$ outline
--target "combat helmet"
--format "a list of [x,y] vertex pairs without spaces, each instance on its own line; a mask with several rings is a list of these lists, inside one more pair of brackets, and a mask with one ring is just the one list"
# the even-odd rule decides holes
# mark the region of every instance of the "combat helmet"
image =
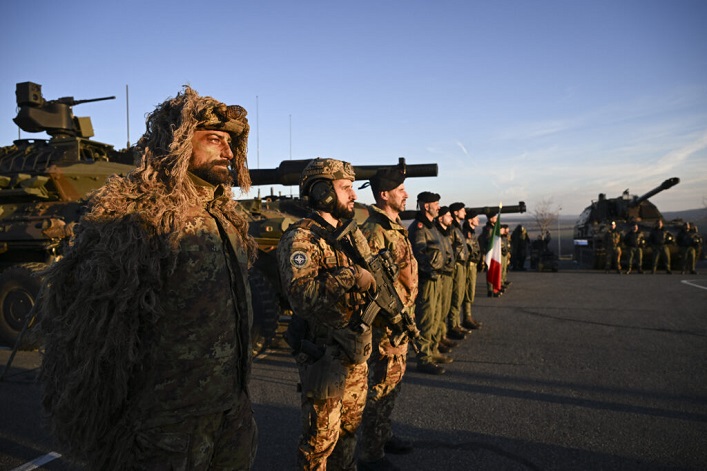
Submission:
[[300,180],[300,196],[308,199],[309,204],[312,208],[331,212],[336,204],[336,196],[332,182],[336,180],[345,179],[352,181],[356,180],[353,167],[350,163],[330,158],[315,158],[303,169]]

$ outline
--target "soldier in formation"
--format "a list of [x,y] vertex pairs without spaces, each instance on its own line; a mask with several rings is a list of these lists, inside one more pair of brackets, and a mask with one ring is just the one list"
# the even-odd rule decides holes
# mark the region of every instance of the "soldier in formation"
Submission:
[[312,210],[309,216],[291,225],[280,240],[277,253],[283,287],[294,313],[287,332],[287,341],[294,350],[300,377],[302,400],[302,428],[297,453],[298,469],[307,470],[355,470],[356,433],[362,419],[368,388],[368,359],[371,353],[372,329],[361,329],[353,322],[366,303],[366,294],[375,289],[375,280],[362,261],[371,254],[368,243],[358,227],[347,224],[354,216],[353,208],[356,195],[352,185],[355,178],[353,167],[348,163],[333,159],[318,158],[311,161],[303,171],[300,181],[300,194],[307,199]]
[[159,105],[147,118],[147,130],[138,143],[142,153],[137,167],[126,176],[114,176],[92,196],[64,256],[47,270],[39,300],[46,350],[42,362],[43,404],[63,454],[93,470],[217,469],[250,469],[256,452],[256,430],[248,389],[251,361],[249,329],[253,319],[246,271],[257,249],[230,189],[235,185],[246,191],[251,183],[245,160],[249,129],[245,108],[227,105],[185,86],[181,93]]
[[658,268],[659,263],[662,259],[667,274],[671,274],[671,259],[669,245],[672,241],[672,236],[664,227],[662,219],[658,219],[655,224],[649,235],[649,242],[651,246],[653,255],[652,266],[652,273],[655,274]]
[[412,246],[413,252],[418,264],[419,286],[415,304],[415,316],[420,333],[419,346],[419,351],[417,355],[417,368],[420,372],[437,375],[445,373],[445,369],[440,363],[446,362],[449,357],[440,355],[440,326],[443,315],[441,309],[442,302],[441,277],[445,259],[443,236],[436,227],[434,222],[439,213],[439,205],[440,195],[426,191],[418,194],[417,201],[418,210],[415,218],[408,228],[409,236]]
[[682,262],[681,273],[697,274],[696,267],[696,261],[698,252],[702,245],[702,238],[697,232],[696,226],[686,221],[677,236],[677,243],[680,248],[681,262]]
[[453,254],[455,262],[453,276],[451,304],[446,320],[447,325],[448,337],[459,340],[464,339],[467,334],[471,333],[471,330],[462,325],[462,319],[461,315],[466,295],[466,291],[469,275],[469,263],[470,253],[466,238],[461,227],[465,220],[466,213],[465,204],[462,202],[454,202],[449,207],[452,219],[450,228]]
[[636,261],[636,269],[639,274],[643,274],[643,247],[645,244],[645,240],[643,235],[639,228],[638,224],[634,223],[629,231],[624,235],[623,240],[628,252],[628,260],[626,274],[630,274],[634,266],[634,258]]
[[615,221],[611,221],[610,226],[606,233],[604,235],[604,244],[606,261],[605,264],[605,272],[609,273],[613,265],[615,265],[617,273],[621,274],[621,233],[617,228]]
[[530,240],[526,229],[522,224],[518,224],[511,235],[511,241],[512,253],[511,257],[512,267],[513,271],[525,271],[525,262],[527,258],[530,245]]
[[479,223],[478,215],[475,211],[471,210],[466,213],[463,228],[463,233],[465,237],[469,252],[469,261],[467,269],[467,279],[465,289],[465,294],[463,308],[463,317],[462,326],[467,329],[474,330],[479,328],[480,324],[473,319],[473,305],[475,300],[477,276],[479,267],[482,259],[481,249],[475,233]]
[[[441,288],[442,292],[441,307],[442,316],[438,328],[442,346],[448,349],[452,348],[456,346],[455,340],[462,340],[466,337],[461,331],[448,328],[448,317],[452,304],[452,299],[454,291],[454,274],[456,263],[454,249],[454,240],[455,236],[452,226],[453,217],[448,206],[441,207],[435,224],[438,230],[442,234],[444,261],[441,277]],[[446,362],[452,362],[450,357]],[[441,353],[445,353],[442,349]]]
[[[396,398],[400,392],[402,379],[405,373],[409,339],[405,336],[398,338],[393,330],[378,316],[373,324],[373,348],[369,362],[368,393],[361,428],[358,457],[358,470],[393,470],[398,469],[385,455],[412,452],[412,444],[392,434],[391,417]],[[402,226],[399,215],[405,208],[408,196],[404,184],[405,174],[397,168],[380,170],[369,182],[376,203],[369,207],[369,216],[361,227],[373,254],[385,250],[390,252],[399,271],[395,284],[396,291],[408,313],[413,317],[418,287],[418,277],[417,262],[413,255],[407,229]]]

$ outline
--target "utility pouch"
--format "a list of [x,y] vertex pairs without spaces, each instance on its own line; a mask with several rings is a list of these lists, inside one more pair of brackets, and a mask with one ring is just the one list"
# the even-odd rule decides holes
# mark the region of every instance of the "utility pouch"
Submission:
[[340,357],[340,348],[336,345],[327,345],[322,356],[311,363],[300,364],[300,375],[302,392],[305,396],[318,400],[343,397],[348,369],[344,365]]
[[341,347],[341,350],[352,364],[360,364],[367,361],[371,354],[372,350],[372,330],[368,326],[361,332],[356,332],[350,328],[346,327],[339,329],[334,329],[332,333],[332,337],[337,344]]

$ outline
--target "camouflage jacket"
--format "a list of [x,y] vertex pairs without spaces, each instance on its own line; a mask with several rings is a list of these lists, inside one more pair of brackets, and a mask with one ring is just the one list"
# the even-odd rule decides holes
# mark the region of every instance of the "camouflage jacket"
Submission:
[[626,233],[623,239],[626,246],[634,248],[641,248],[644,243],[644,237],[642,231],[633,232],[635,231],[630,231]]
[[[334,241],[334,233],[336,229],[314,212],[310,217],[302,219],[288,227],[278,244],[277,255],[283,288],[295,314],[307,321],[315,336],[325,332],[329,328],[339,329],[345,327],[356,310],[362,308],[365,301],[364,297],[355,290],[354,259],[342,246]],[[367,257],[371,252],[361,230],[357,229],[349,235],[363,257]]]
[[394,221],[386,214],[376,206],[369,206],[369,216],[361,227],[362,232],[367,239],[372,252],[376,253],[383,249],[389,250],[400,271],[395,284],[396,290],[406,308],[414,305],[418,289],[418,281],[417,262],[412,253],[412,247],[408,237],[408,232],[400,223],[400,218]]
[[442,235],[431,221],[427,220],[419,211],[415,219],[408,228],[408,233],[411,243],[414,255],[418,263],[419,278],[436,279],[441,272],[445,261],[445,254],[442,245]]
[[621,243],[621,235],[620,231],[616,230],[610,230],[605,233],[605,239],[604,241],[607,248],[609,247],[614,248],[619,247]]
[[246,252],[236,243],[232,224],[219,212],[214,191],[219,189],[205,183],[199,190],[203,199],[199,203],[184,208],[191,222],[178,239],[178,255],[173,269],[164,281],[161,301],[164,314],[157,322],[154,341],[151,398],[159,409],[199,414],[233,408],[234,391],[246,389],[251,358],[250,333],[252,322],[251,295],[247,279],[248,265]]

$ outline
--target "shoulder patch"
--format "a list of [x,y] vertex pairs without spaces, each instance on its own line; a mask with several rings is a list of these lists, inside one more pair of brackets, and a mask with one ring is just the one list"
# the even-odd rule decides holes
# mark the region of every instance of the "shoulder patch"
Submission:
[[290,256],[290,261],[293,266],[297,268],[302,268],[308,264],[309,258],[305,252],[301,251],[296,251]]
[[423,226],[422,222],[418,222],[417,224],[417,228],[419,229],[423,228]]

